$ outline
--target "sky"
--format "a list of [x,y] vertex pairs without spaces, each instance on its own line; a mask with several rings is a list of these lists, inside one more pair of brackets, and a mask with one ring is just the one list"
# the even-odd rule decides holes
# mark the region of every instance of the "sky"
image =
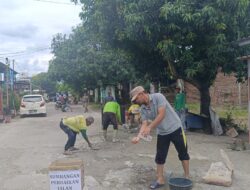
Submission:
[[50,48],[52,39],[57,33],[70,34],[72,30],[72,27],[75,27],[82,22],[79,17],[79,13],[81,12],[81,5],[75,5],[68,0],[0,0],[0,62],[6,63],[6,56],[10,61],[11,69],[13,66],[13,59],[14,61],[14,70],[20,73],[25,73],[26,75],[31,76],[43,72],[47,72],[48,68],[48,62],[53,58],[53,54],[50,53]]

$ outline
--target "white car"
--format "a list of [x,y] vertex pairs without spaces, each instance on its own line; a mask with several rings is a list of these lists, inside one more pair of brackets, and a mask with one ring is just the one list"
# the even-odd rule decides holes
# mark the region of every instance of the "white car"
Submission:
[[32,94],[34,95],[27,95],[23,96],[22,101],[21,99],[20,112],[20,116],[22,117],[26,115],[36,115],[40,114],[44,116],[48,115],[47,114],[46,107],[46,103],[42,95],[36,94]]

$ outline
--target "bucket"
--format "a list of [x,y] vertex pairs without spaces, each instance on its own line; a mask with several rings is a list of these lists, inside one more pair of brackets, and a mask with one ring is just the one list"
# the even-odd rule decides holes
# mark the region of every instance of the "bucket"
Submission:
[[192,188],[193,183],[192,182],[191,180],[184,178],[170,178],[168,182],[170,189],[171,190],[191,190]]

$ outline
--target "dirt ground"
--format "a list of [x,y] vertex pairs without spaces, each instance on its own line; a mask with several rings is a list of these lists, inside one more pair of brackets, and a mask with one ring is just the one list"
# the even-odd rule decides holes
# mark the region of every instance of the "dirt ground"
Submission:
[[[83,113],[83,108],[79,105],[73,105],[73,112],[64,113],[59,110],[54,110],[53,103],[48,103],[48,117],[34,117],[18,118],[12,119],[11,123],[5,124],[0,124],[0,190],[49,190],[49,184],[48,167],[52,161],[60,159],[75,158],[79,158],[84,161],[85,183],[85,190],[141,190],[148,189],[149,184],[155,179],[155,165],[154,160],[156,141],[156,137],[154,133],[152,142],[141,141],[138,145],[133,145],[130,141],[134,134],[129,133],[123,129],[119,129],[119,134],[120,142],[112,143],[111,139],[112,135],[112,128],[108,128],[108,142],[103,142],[101,130],[101,121],[100,112],[91,110],[86,116],[91,115],[95,117],[95,123],[89,127],[88,133],[90,141],[100,148],[99,150],[90,150],[80,135],[77,138],[76,145],[80,150],[72,155],[66,156],[62,154],[64,145],[66,141],[66,136],[59,127],[60,118],[66,116],[75,115]],[[191,159],[190,162],[190,168],[191,178],[194,184],[193,190],[248,190],[250,185],[250,150],[234,151],[229,148],[232,141],[231,137],[223,136],[217,137],[195,132],[187,132],[188,146]],[[208,170],[212,162],[222,161],[220,154],[220,149],[226,150],[225,151],[234,165],[235,169],[233,177],[233,183],[231,187],[224,187],[204,184],[202,178]],[[171,146],[165,167],[166,173],[173,172],[174,176],[183,176],[181,164],[177,156],[175,149]],[[167,184],[163,189],[168,190]]]

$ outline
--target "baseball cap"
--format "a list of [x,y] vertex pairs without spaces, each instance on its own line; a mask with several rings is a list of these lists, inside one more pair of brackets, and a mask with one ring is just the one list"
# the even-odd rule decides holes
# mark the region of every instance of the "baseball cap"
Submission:
[[135,87],[135,88],[131,90],[130,94],[131,98],[131,101],[134,101],[138,95],[140,93],[145,91],[143,87],[142,86],[139,86]]

